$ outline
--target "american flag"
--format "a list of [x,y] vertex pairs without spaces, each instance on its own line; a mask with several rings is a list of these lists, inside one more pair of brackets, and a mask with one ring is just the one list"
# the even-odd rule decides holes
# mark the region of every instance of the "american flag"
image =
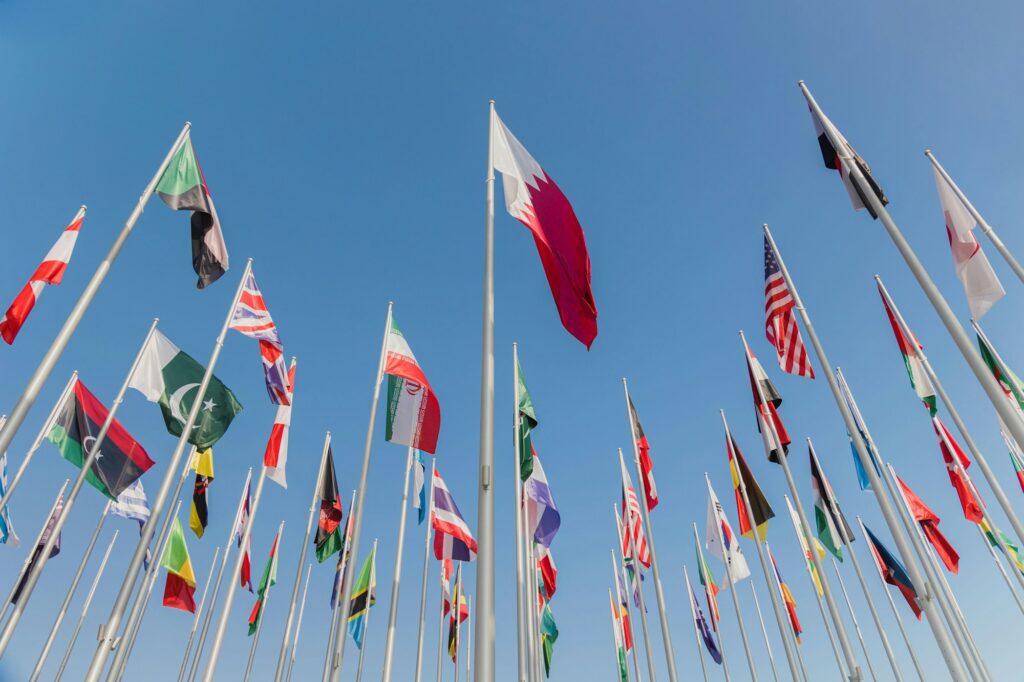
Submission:
[[245,280],[242,294],[233,312],[230,328],[259,341],[260,354],[264,369],[267,389],[272,402],[279,405],[290,405],[288,374],[284,359],[283,347],[275,324],[271,317],[253,274],[250,269]]
[[789,373],[814,379],[814,373],[805,347],[801,339],[797,322],[793,312],[795,302],[785,282],[773,250],[765,236],[764,249],[766,334],[768,340],[776,349],[780,368]]
[[620,464],[622,476],[623,493],[622,510],[625,532],[623,536],[623,558],[632,558],[631,544],[635,544],[640,562],[644,567],[649,568],[651,564],[651,559],[642,524],[640,505],[634,488],[623,461],[620,456]]

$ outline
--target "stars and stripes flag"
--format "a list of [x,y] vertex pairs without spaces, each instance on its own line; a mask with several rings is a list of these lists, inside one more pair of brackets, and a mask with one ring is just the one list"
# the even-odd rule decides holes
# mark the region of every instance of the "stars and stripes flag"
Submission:
[[288,373],[284,359],[283,345],[265,302],[250,268],[245,280],[242,294],[233,312],[230,328],[259,341],[259,349],[264,370],[267,389],[272,403],[280,405],[289,405],[291,389],[288,379]]
[[636,493],[620,452],[620,465],[622,480],[622,506],[623,524],[625,531],[623,535],[623,546],[622,551],[624,559],[631,560],[633,556],[632,545],[635,544],[640,564],[649,569],[651,565],[651,558],[643,527],[639,502]]
[[456,503],[435,465],[433,472],[433,504],[431,520],[434,531],[434,548],[435,558],[439,560],[471,561],[476,558],[477,544]]
[[815,375],[806,350],[801,338],[797,320],[794,314],[795,302],[783,276],[775,254],[766,236],[764,240],[765,300],[766,334],[768,341],[775,347],[780,368],[785,372],[813,379]]
[[[246,528],[250,522],[251,480],[247,485],[245,497],[238,518],[237,524],[235,530],[235,539],[237,546],[242,547],[242,539]],[[251,576],[251,533],[243,550],[243,559],[239,577],[239,581],[240,587],[247,588],[252,594],[254,591]]]
[[264,455],[263,465],[266,469],[267,477],[284,488],[287,488],[286,469],[288,454],[288,440],[295,383],[296,361],[293,356],[288,373],[288,402],[278,405],[273,426]]

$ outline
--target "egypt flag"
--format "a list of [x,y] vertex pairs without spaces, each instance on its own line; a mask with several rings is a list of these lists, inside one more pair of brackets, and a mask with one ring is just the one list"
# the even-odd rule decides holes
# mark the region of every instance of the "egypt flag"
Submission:
[[167,570],[167,574],[163,602],[164,606],[175,608],[195,613],[196,607],[194,596],[196,581],[180,520],[175,516],[168,541],[161,559],[161,566]]
[[905,569],[899,561],[877,538],[865,525],[865,529],[876,565],[884,581],[898,589],[905,599],[917,618],[921,619],[922,611],[918,603],[918,596],[916,590]]
[[[758,536],[762,542],[766,536],[768,521],[775,516],[774,512],[749,468],[738,446],[728,429],[726,429],[727,452],[739,519],[739,526],[742,536],[752,539],[754,536],[749,517],[753,516]],[[741,481],[750,502],[749,511],[746,505],[740,485]]]
[[[780,454],[786,454],[791,440],[776,409],[782,405],[782,397],[768,377],[752,350],[745,346],[746,350],[748,374],[751,386],[758,426],[769,462],[778,463]],[[770,419],[772,427],[767,423]]]
[[825,167],[838,172],[855,210],[867,209],[873,219],[877,219],[877,213],[871,204],[865,191],[852,176],[852,169],[855,165],[859,170],[870,191],[882,206],[888,205],[888,200],[883,191],[872,176],[870,167],[856,152],[845,138],[819,108],[806,86],[801,81],[800,85],[808,104]]
[[388,375],[388,398],[386,432],[386,440],[404,445],[430,453],[435,454],[441,419],[438,401],[403,334],[392,318],[387,340],[384,373]]
[[816,530],[818,537],[824,546],[839,560],[843,561],[842,546],[846,544],[846,537],[852,541],[854,536],[852,530],[839,507],[827,478],[821,468],[813,447],[809,441],[809,448],[811,483],[815,512]]
[[295,383],[296,361],[293,357],[289,368],[287,382],[289,388],[288,393],[288,402],[279,404],[276,411],[274,422],[264,455],[263,464],[266,470],[268,478],[283,487],[287,489],[286,468],[288,453],[288,440]]
[[214,478],[213,457],[212,448],[196,453],[192,468],[196,471],[189,525],[198,538],[202,537],[208,524],[208,489]]
[[[966,519],[974,523],[980,523],[983,518],[982,503],[967,474],[967,470],[971,463],[966,455],[938,417],[932,417],[933,425],[939,440],[940,447],[950,480],[951,484],[956,491]],[[954,455],[960,464],[958,468],[954,462]]]
[[198,276],[197,287],[201,289],[218,280],[228,269],[228,254],[216,210],[189,136],[185,140],[172,159],[155,187],[155,191],[172,210],[191,210],[191,235],[193,268]]
[[657,506],[659,499],[653,473],[653,463],[650,457],[650,445],[641,425],[631,397],[627,396],[633,435],[639,456],[640,467],[648,511],[652,510]]
[[289,405],[292,389],[290,384],[284,358],[283,346],[276,325],[271,317],[250,265],[245,278],[241,295],[233,311],[230,328],[259,341],[259,349],[264,370],[266,387],[272,403],[279,405]]
[[916,338],[909,338],[904,334],[893,310],[886,299],[886,295],[879,281],[878,288],[889,320],[910,379],[911,384],[918,396],[929,410],[933,417],[937,411],[936,395],[935,390],[925,370],[921,354],[923,347]]
[[[96,438],[108,416],[108,411],[80,380],[76,380],[73,388],[57,411],[47,436],[48,440],[56,446],[62,457],[80,469],[88,454],[88,450],[95,446]],[[116,500],[119,494],[134,483],[154,463],[142,447],[115,418],[111,424],[85,480],[111,500]]]
[[85,207],[83,206],[52,247],[27,283],[16,297],[0,321],[0,335],[8,345],[12,344],[45,286],[60,284],[74,249],[85,214]]
[[476,558],[477,544],[454,499],[448,490],[436,467],[433,470],[433,504],[431,521],[434,532],[434,553],[437,560],[471,561]]
[[343,517],[342,502],[339,494],[331,446],[329,444],[322,477],[319,483],[320,512],[315,539],[315,551],[318,562],[322,563],[328,558],[342,549],[342,541],[340,525]]
[[493,168],[502,174],[506,207],[509,214],[532,232],[546,277],[564,328],[589,349],[597,335],[597,310],[591,286],[591,266],[584,232],[569,202],[559,188],[492,110],[490,135],[493,157]]
[[959,556],[948,540],[938,528],[941,519],[909,488],[904,481],[896,476],[901,492],[914,518],[920,526],[925,536],[932,545],[945,566],[952,573],[958,573]]

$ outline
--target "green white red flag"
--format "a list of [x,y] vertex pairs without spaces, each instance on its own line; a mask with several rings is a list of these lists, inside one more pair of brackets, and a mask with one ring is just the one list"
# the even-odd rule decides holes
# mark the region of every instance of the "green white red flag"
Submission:
[[388,375],[388,398],[386,432],[386,440],[435,454],[441,419],[438,400],[404,336],[392,318],[386,345],[386,356],[384,373]]
[[929,410],[933,417],[937,411],[936,395],[935,390],[925,370],[920,351],[923,347],[916,338],[908,338],[903,332],[892,309],[889,305],[879,283],[879,292],[899,348],[903,358],[911,384],[918,396]]

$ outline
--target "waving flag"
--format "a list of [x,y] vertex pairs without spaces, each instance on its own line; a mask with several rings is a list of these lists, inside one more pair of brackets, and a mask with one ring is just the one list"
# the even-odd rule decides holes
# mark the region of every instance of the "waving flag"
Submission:
[[250,267],[249,272],[243,285],[243,291],[234,309],[230,328],[259,341],[259,349],[264,370],[266,386],[272,403],[279,405],[290,405],[291,388],[284,358],[283,346],[276,328]]
[[872,553],[877,567],[884,581],[898,589],[905,599],[917,618],[921,619],[922,611],[918,603],[918,596],[914,586],[901,563],[877,538],[865,525],[864,529],[870,542]]
[[750,570],[736,538],[727,519],[723,508],[710,484],[710,480],[706,477],[709,497],[708,502],[705,545],[710,553],[724,562],[727,566],[727,586],[733,584],[750,576]]
[[384,373],[388,375],[388,400],[386,430],[386,440],[435,454],[441,419],[439,403],[433,391],[404,336],[392,318],[387,341]]
[[633,558],[632,545],[635,544],[640,564],[649,569],[651,565],[651,558],[643,527],[639,502],[620,452],[620,466],[622,481],[622,505],[623,527],[625,531],[623,535],[623,559],[629,559]]
[[191,468],[196,472],[189,523],[190,527],[198,538],[202,537],[208,524],[208,489],[214,478],[213,458],[212,448],[196,453]]
[[1012,466],[1019,484],[1024,492],[1024,453],[1013,439],[1001,427],[1000,432],[1008,451]]
[[235,540],[237,545],[243,553],[243,559],[239,575],[240,587],[247,588],[252,594],[254,590],[251,579],[251,534],[247,539],[245,547],[242,549],[242,539],[246,528],[250,522],[251,480],[247,487],[245,497],[235,530]]
[[[951,484],[956,491],[966,519],[974,523],[980,523],[983,517],[983,512],[980,498],[971,483],[966,473],[971,463],[965,454],[941,421],[936,417],[932,417],[933,425],[939,440],[939,444]],[[954,463],[954,454],[959,463],[960,469]]]
[[544,470],[538,456],[534,453],[534,463],[532,473],[525,483],[524,490],[527,526],[535,541],[544,547],[549,548],[560,527],[561,517],[548,484]]
[[[10,598],[11,603],[16,603],[20,597],[26,581],[36,564],[40,561],[44,547],[52,533],[58,519],[62,512],[64,504],[64,497],[62,492],[56,502],[36,545],[25,564],[24,570],[18,580]],[[47,560],[60,554],[61,536],[59,534]]]
[[[742,536],[753,539],[754,533],[749,520],[752,514],[758,535],[762,542],[766,536],[769,520],[775,516],[774,512],[756,481],[730,431],[726,429],[727,452],[739,519],[739,525]],[[751,505],[749,513],[745,503],[740,485],[741,479]]]
[[989,348],[979,333],[978,342],[980,355],[994,376],[1002,387],[1004,393],[1011,402],[1019,411],[1024,411],[1024,392],[1021,381],[1011,369],[1002,365],[997,358],[993,350]]
[[167,570],[163,603],[165,607],[175,608],[195,613],[196,607],[194,596],[196,581],[181,524],[176,516],[171,527],[170,535],[161,560],[161,566]]
[[539,626],[543,655],[543,659],[545,671],[545,677],[549,679],[552,662],[553,654],[553,645],[557,640],[559,635],[559,631],[556,624],[551,607],[550,602],[545,602],[542,611]]
[[954,574],[958,572],[959,555],[939,529],[940,518],[909,488],[904,481],[897,476],[896,479],[900,486],[902,494],[913,516],[920,526],[926,537],[934,548],[938,556],[950,572]]
[[795,303],[783,276],[775,254],[766,235],[764,239],[764,251],[766,338],[775,347],[780,368],[785,372],[813,379],[815,374],[802,340],[794,311]]
[[84,206],[54,244],[41,263],[0,320],[0,335],[8,345],[12,344],[46,285],[59,285],[72,255],[85,214]]
[[422,524],[427,514],[425,472],[426,464],[424,460],[422,452],[418,450],[414,450],[413,457],[414,493],[412,500],[412,506],[418,511],[417,523]]
[[[451,604],[457,605],[457,609],[451,607],[449,619],[448,654],[456,662],[459,643],[459,625],[469,617],[468,603],[463,589],[462,574],[462,563],[460,562],[457,569],[454,585],[454,592],[451,598]],[[456,621],[456,610],[458,617]]]
[[[823,596],[824,592],[822,583],[822,579],[818,572],[813,558],[811,552],[811,544],[804,532],[799,518],[788,497],[785,498],[793,527],[800,543],[801,547],[815,590],[819,596]],[[819,559],[824,558],[825,554],[824,548],[816,539],[813,546],[818,553]]]
[[294,396],[296,365],[296,361],[293,356],[287,376],[288,388],[288,403],[278,405],[273,426],[264,455],[263,461],[267,478],[287,489],[286,471],[291,413]]
[[435,558],[439,560],[446,559],[458,561],[471,561],[476,558],[477,544],[470,531],[444,481],[435,466],[433,473],[433,499],[432,522],[434,533],[434,548]]
[[538,422],[532,400],[526,385],[522,368],[517,359],[517,365],[516,370],[518,386],[518,404],[517,408],[519,419],[519,465],[521,481],[526,481],[532,472],[533,462],[532,430],[537,426]]
[[643,477],[644,489],[648,511],[653,510],[659,503],[657,489],[653,475],[653,463],[650,456],[650,445],[641,425],[632,398],[628,397],[628,402],[630,417],[639,457],[641,476]]
[[845,538],[852,540],[854,536],[851,528],[838,506],[830,485],[824,473],[821,469],[813,447],[809,444],[811,483],[815,512],[816,528],[819,539],[830,552],[839,560],[843,560],[842,547],[845,543]]
[[878,284],[879,290],[889,320],[910,379],[911,384],[918,396],[929,410],[932,416],[936,416],[937,408],[935,390],[925,370],[920,351],[923,347],[916,338],[908,338],[903,332],[892,309],[887,302],[880,283]]
[[717,601],[717,597],[720,589],[715,581],[699,544],[695,536],[695,542],[699,581],[704,589],[713,629],[717,632],[717,623],[721,620],[720,612]]
[[348,616],[347,627],[357,647],[361,649],[363,644],[366,630],[366,623],[369,610],[376,602],[376,578],[375,563],[376,545],[374,545],[353,585]]
[[798,619],[795,600],[788,586],[782,578],[774,557],[769,548],[768,552],[779,587],[782,596],[785,604],[792,629],[797,643],[800,644],[800,636],[803,631]]
[[315,539],[315,552],[318,562],[322,563],[333,554],[341,551],[343,542],[340,527],[343,515],[342,503],[339,493],[331,444],[328,448],[323,474],[319,483],[320,512]]
[[702,611],[691,586],[687,579],[687,589],[690,597],[692,613],[698,631],[706,649],[715,663],[721,665],[722,661],[722,656],[718,648],[714,637],[709,628],[704,618]]
[[[151,515],[149,503],[140,478],[122,492],[110,508],[110,513],[138,523],[140,536]],[[144,558],[144,566],[147,571],[152,557],[149,548]]]
[[550,548],[538,543],[536,546],[537,559],[537,563],[541,580],[541,586],[544,592],[546,599],[550,600],[555,594],[557,587],[557,569]]
[[256,631],[263,616],[267,594],[271,586],[276,584],[278,565],[278,546],[280,530],[275,538],[257,590],[257,600],[249,616],[248,623],[248,635],[252,636]]
[[[877,455],[874,451],[871,440],[862,416],[849,388],[841,371],[836,371],[837,378],[843,398],[852,414],[854,422],[867,449],[876,473],[881,479],[881,472],[879,468]],[[852,435],[848,433],[851,451],[855,465],[858,480],[861,490],[871,490],[871,485],[867,473],[862,464],[854,443]]]
[[[772,463],[779,463],[780,455],[786,454],[791,440],[776,409],[783,403],[781,396],[768,377],[752,350],[746,347],[748,374],[751,386],[758,428],[761,434],[767,457]],[[769,427],[769,419],[774,428]]]
[[1024,574],[1024,561],[1017,547],[1004,532],[997,528],[993,528],[983,519],[980,526],[991,546],[997,548],[1007,556],[1020,573]]
[[623,612],[617,607],[610,589],[609,591],[609,597],[612,619],[614,643],[615,645],[619,669],[619,675],[618,677],[620,682],[629,682],[628,668],[627,664],[626,649],[623,640],[623,634],[624,628],[622,624]]

